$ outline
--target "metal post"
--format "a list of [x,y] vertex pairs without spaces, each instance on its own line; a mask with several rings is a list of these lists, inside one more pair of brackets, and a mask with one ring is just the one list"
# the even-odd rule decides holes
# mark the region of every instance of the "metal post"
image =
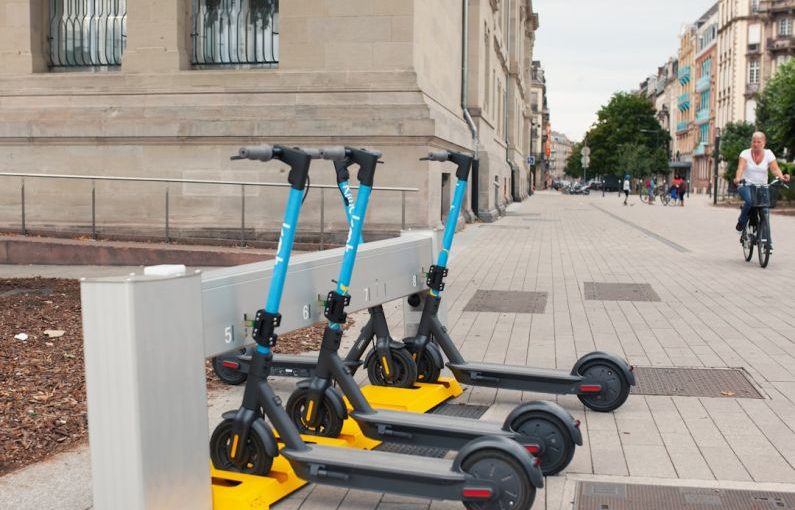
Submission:
[[96,228],[96,211],[95,188],[95,180],[92,179],[92,190],[91,194],[92,206],[92,239],[95,240],[97,239]]
[[24,179],[22,179],[21,190],[21,213],[22,231],[23,235],[27,235],[26,225],[25,208],[25,186]]
[[720,144],[720,128],[715,128],[715,137],[713,157],[714,161],[714,173],[713,177],[714,181],[713,186],[713,205],[717,205],[718,179],[719,164]]
[[241,183],[241,221],[240,244],[241,246],[245,246],[245,189],[245,185]]
[[165,191],[165,232],[166,242],[168,243],[170,242],[169,219],[169,188],[167,184]]
[[401,190],[401,230],[406,230],[406,197],[405,190]]
[[324,225],[325,221],[324,214],[324,209],[325,197],[324,188],[320,188],[320,231],[319,229],[320,234],[320,250],[324,250]]

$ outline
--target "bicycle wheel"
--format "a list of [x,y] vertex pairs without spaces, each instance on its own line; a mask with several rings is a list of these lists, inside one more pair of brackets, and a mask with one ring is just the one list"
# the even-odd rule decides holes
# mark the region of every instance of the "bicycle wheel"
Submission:
[[647,204],[648,204],[649,200],[649,198],[648,194],[642,193],[640,193],[639,197],[642,203]]
[[740,240],[742,245],[743,250],[744,258],[746,262],[750,261],[753,256],[754,247],[755,241],[755,227],[751,226],[747,226],[743,229]]
[[758,258],[760,266],[764,269],[768,264],[770,255],[769,226],[765,214],[760,210],[757,231],[757,246]]
[[661,194],[660,200],[661,198],[662,205],[667,206],[669,205],[671,201],[671,197],[670,194],[666,193],[662,195]]

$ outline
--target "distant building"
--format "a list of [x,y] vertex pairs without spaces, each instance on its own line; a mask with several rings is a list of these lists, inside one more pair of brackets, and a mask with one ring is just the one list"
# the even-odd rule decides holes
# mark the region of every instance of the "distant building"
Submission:
[[693,152],[693,166],[691,170],[690,182],[691,190],[695,192],[705,192],[709,187],[713,171],[713,150],[714,144],[716,80],[715,73],[717,57],[718,17],[718,5],[716,2],[696,23],[695,84],[695,135],[696,145]]
[[573,142],[567,138],[565,134],[554,131],[551,131],[551,137],[552,143],[549,172],[547,176],[546,186],[549,186],[553,180],[558,180],[563,178],[567,162],[572,152]]

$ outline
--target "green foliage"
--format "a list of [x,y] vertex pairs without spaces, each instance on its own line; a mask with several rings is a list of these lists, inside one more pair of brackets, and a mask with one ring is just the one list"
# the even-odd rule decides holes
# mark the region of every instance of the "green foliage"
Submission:
[[564,170],[565,175],[575,178],[580,178],[583,174],[583,169],[581,163],[581,151],[583,146],[582,142],[578,142],[572,145],[572,151],[566,162]]
[[[597,121],[585,136],[591,151],[591,164],[589,172],[595,175],[616,175],[624,171],[627,165],[619,160],[621,147],[636,147],[631,149],[627,148],[635,159],[636,168],[629,173],[640,176],[668,172],[668,151],[671,136],[657,123],[653,104],[648,98],[635,94],[620,92],[613,95],[609,102],[599,110]],[[641,163],[638,157],[647,160]]]
[[655,173],[653,153],[647,146],[634,143],[629,144],[620,144],[618,151],[618,163],[616,168],[622,176],[627,174],[636,179],[640,179]]
[[778,67],[776,73],[766,85],[763,91],[759,96],[756,113],[757,121],[757,127],[767,135],[767,145],[776,155],[780,156],[785,148],[791,158],[795,153],[795,58],[786,64]]
[[739,156],[741,152],[751,146],[751,138],[756,128],[751,124],[743,122],[727,124],[721,132],[720,151],[720,155],[727,163],[727,168],[724,177],[728,182],[732,182],[735,177],[739,161]]
[[[790,184],[789,182],[790,189],[779,188],[778,192],[779,194],[779,201],[784,200],[791,202],[795,200],[795,180],[791,180]],[[785,163],[779,162],[779,166],[783,173],[788,174],[791,176],[795,176],[795,163]]]

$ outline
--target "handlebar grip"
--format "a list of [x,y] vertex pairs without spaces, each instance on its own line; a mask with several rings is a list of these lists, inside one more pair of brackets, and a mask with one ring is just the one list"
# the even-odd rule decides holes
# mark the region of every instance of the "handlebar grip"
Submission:
[[441,150],[443,151],[433,151],[429,153],[427,157],[420,159],[423,160],[427,160],[443,162],[448,161],[451,154],[447,151]]
[[323,157],[323,151],[322,149],[310,148],[302,148],[301,150],[307,154],[312,159],[322,159]]
[[240,147],[238,154],[241,159],[247,159],[263,161],[270,161],[273,157],[273,146],[269,145],[261,145],[263,146],[247,147]]
[[320,150],[322,154],[323,159],[335,161],[341,161],[345,159],[346,155],[346,151],[345,147],[341,146],[335,146],[331,147],[325,147]]

